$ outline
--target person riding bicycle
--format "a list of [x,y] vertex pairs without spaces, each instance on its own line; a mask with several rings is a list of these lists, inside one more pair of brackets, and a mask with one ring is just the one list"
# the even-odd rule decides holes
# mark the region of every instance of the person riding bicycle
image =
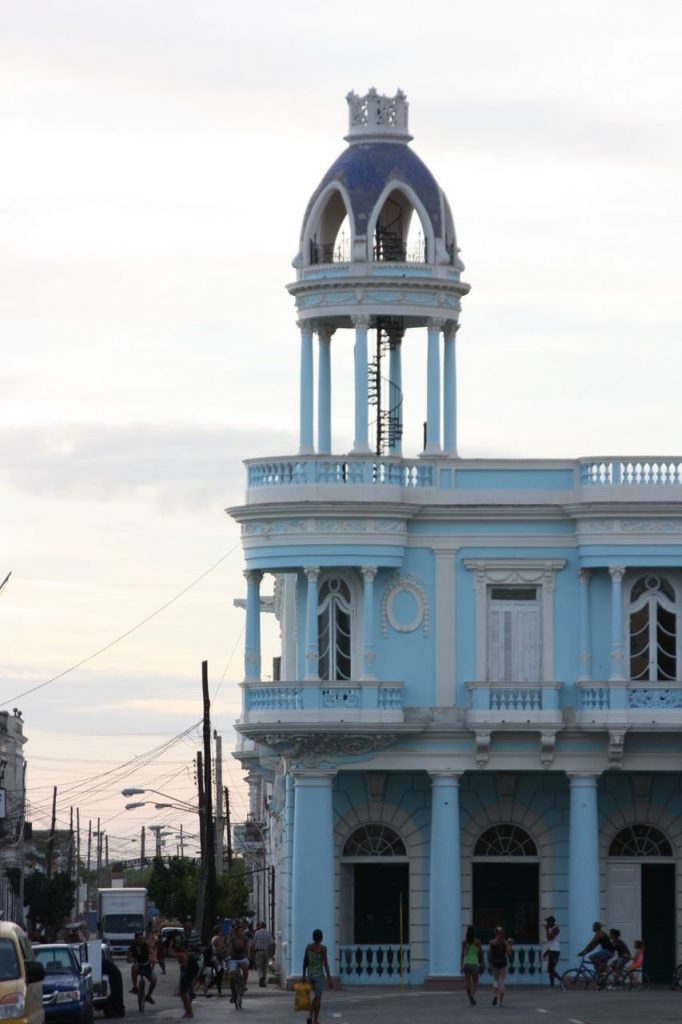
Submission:
[[621,938],[621,931],[612,927],[609,931],[609,936],[613,945],[615,957],[612,965],[615,970],[621,971],[625,965],[631,958],[631,954],[629,949],[625,943]]
[[583,957],[590,952],[589,960],[593,963],[598,979],[605,973],[608,961],[613,957],[614,951],[613,944],[609,936],[603,929],[601,922],[597,921],[593,923],[593,938],[578,955]]
[[[634,954],[632,960],[625,966],[632,980],[636,983],[642,979],[644,954],[644,946],[642,940],[635,940],[634,945]],[[634,977],[638,974],[638,978]]]
[[233,1004],[236,1000],[236,978],[238,970],[242,972],[242,991],[246,993],[249,970],[249,943],[244,934],[243,926],[238,922],[230,934],[228,939],[226,952],[227,966],[231,995],[230,1000]]
[[136,994],[139,975],[141,975],[149,980],[149,990],[145,997],[147,1002],[154,1004],[155,1000],[151,997],[156,985],[156,980],[154,976],[154,960],[148,944],[144,937],[143,932],[135,932],[134,940],[128,950],[127,961],[132,964],[131,973],[132,986],[131,993]]

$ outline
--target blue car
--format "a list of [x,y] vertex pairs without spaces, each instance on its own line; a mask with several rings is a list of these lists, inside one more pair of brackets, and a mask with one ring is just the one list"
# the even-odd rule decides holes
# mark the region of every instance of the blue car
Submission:
[[93,1024],[93,991],[91,967],[87,964],[81,964],[77,953],[69,944],[59,943],[57,944],[41,944],[33,946],[35,959],[45,968],[45,975],[42,986],[46,1024],[51,1021],[78,1024]]

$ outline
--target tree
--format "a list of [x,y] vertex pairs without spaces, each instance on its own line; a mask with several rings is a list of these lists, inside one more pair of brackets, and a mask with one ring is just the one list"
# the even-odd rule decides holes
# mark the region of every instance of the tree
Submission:
[[26,877],[24,891],[25,902],[30,908],[30,915],[33,922],[39,921],[45,927],[47,937],[54,938],[59,930],[70,918],[75,896],[75,883],[65,872],[59,872],[49,879],[42,873],[35,872]]
[[188,917],[194,919],[196,911],[197,887],[197,866],[195,861],[186,858],[174,857],[167,860],[155,857],[148,885],[149,895],[158,908],[162,916],[183,921]]
[[250,891],[246,881],[243,860],[238,859],[233,861],[231,867],[218,877],[217,907],[218,917],[223,918],[229,918],[242,917],[247,910]]

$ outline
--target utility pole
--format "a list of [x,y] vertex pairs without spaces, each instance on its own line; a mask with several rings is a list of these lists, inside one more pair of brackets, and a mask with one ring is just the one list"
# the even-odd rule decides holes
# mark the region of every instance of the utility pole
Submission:
[[87,848],[87,868],[88,878],[87,885],[88,889],[87,908],[90,910],[92,901],[91,896],[92,887],[90,875],[91,869],[91,857],[92,835],[92,820],[89,818],[88,825]]
[[223,806],[222,761],[222,738],[214,729],[215,751],[215,776],[216,810],[215,824],[216,830],[215,840],[216,862],[216,874],[223,874],[223,851],[224,829]]
[[143,868],[145,865],[145,827],[144,824],[141,828],[140,843],[140,868]]
[[101,836],[100,817],[97,818],[97,829],[96,833],[97,843],[96,853],[97,875],[97,889],[101,886],[102,849]]
[[79,808],[76,808],[76,857],[75,880],[76,908],[76,918],[80,919],[81,906],[80,899],[81,860],[80,839],[80,823]]
[[180,838],[179,849],[180,853],[179,854],[181,858],[184,858],[184,843],[183,826],[181,822],[180,827],[179,840]]
[[70,806],[69,829],[69,838],[67,862],[67,874],[70,880],[72,879],[73,865],[73,846],[74,842],[73,819],[73,806]]
[[197,751],[196,760],[200,837],[200,855],[201,861],[199,870],[197,874],[197,897],[195,921],[196,928],[203,939],[203,929],[206,886],[206,863],[205,854],[206,840],[205,817],[203,760],[201,751]]
[[108,838],[108,834],[105,834],[104,838],[105,844],[105,869],[108,870],[109,864],[109,857]]
[[213,814],[212,772],[210,706],[208,675],[208,662],[203,660],[202,665],[203,724],[204,769],[205,775],[204,788],[205,810],[205,851],[206,871],[205,918],[203,925],[202,939],[205,943],[209,943],[216,914],[216,863],[215,832]]
[[227,839],[227,864],[228,870],[231,868],[233,860],[231,825],[230,812],[230,806],[229,789],[224,787],[225,806],[226,814],[225,819]]
[[53,854],[54,850],[56,823],[56,809],[57,787],[53,786],[53,792],[52,811],[50,831],[48,841],[47,864],[47,877],[49,880],[52,876]]

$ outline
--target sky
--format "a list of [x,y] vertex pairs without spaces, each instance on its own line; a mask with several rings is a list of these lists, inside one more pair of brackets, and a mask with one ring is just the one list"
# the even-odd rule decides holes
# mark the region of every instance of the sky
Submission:
[[[0,705],[24,713],[30,813],[37,827],[46,827],[55,784],[61,826],[77,806],[82,826],[100,816],[113,856],[134,856],[142,824],[193,825],[180,811],[124,810],[126,784],[194,800],[193,758],[200,747],[201,661],[209,661],[213,724],[231,750],[243,671],[243,612],[232,604],[245,593],[238,530],[224,509],[243,500],[245,456],[290,454],[297,449],[298,340],[293,303],[286,291],[307,199],[345,144],[347,91],[407,92],[414,147],[449,196],[471,293],[464,301],[458,344],[458,423],[460,456],[680,455],[682,353],[678,296],[682,215],[682,8],[677,0],[528,0],[347,1],[342,5],[309,0],[0,0],[0,110],[3,156],[0,166],[0,578],[13,574],[0,596]],[[350,347],[340,341],[334,352],[334,449],[349,449],[352,407]],[[405,454],[417,454],[424,393],[425,349],[417,337],[405,352],[413,425],[404,438]],[[228,754],[224,767],[236,821],[247,815],[239,765]],[[277,626],[269,615],[264,626],[264,666],[277,651]]]

